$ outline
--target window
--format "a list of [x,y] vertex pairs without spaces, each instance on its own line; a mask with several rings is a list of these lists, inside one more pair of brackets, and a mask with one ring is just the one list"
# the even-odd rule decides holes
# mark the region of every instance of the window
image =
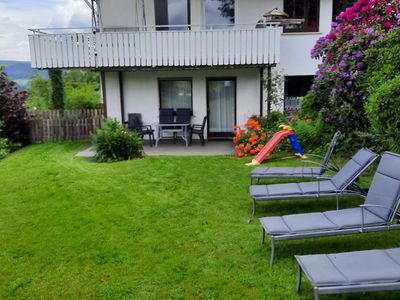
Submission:
[[205,24],[209,27],[215,27],[213,25],[217,25],[216,27],[222,27],[234,24],[234,0],[204,0],[204,4]]
[[285,88],[284,107],[285,111],[290,110],[297,110],[299,107],[302,99],[307,93],[310,89],[313,82],[314,76],[285,76]]
[[355,0],[337,0],[333,1],[333,11],[332,20],[335,21],[336,17],[337,16],[342,12],[346,10],[346,8],[353,6],[353,4],[357,1]]
[[[181,25],[190,25],[189,0],[155,0],[155,11],[156,25],[161,27],[156,28],[159,30],[185,30],[189,27]],[[171,25],[173,26],[166,26]]]
[[189,79],[159,79],[160,106],[160,108],[171,108],[175,109],[180,108],[188,108],[192,109],[192,81]]
[[288,14],[289,16],[288,24],[284,27],[284,32],[317,32],[319,29],[319,12],[320,0],[284,0],[284,12]]

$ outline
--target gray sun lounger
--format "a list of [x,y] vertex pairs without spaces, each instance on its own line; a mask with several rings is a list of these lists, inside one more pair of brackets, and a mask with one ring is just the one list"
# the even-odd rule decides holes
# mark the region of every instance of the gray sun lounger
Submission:
[[[323,159],[321,164],[311,161],[306,162],[317,164],[319,166],[311,167],[304,166],[300,167],[258,167],[251,171],[249,175],[250,177],[250,184],[253,184],[253,179],[270,178],[314,178],[323,175],[327,170],[331,170],[337,172],[338,168],[334,162],[330,163],[332,154],[334,150],[335,146],[340,135],[338,130],[334,135],[332,139],[325,155]],[[314,156],[319,156],[315,155],[311,155]]]
[[300,293],[302,274],[302,270],[310,281],[314,291],[314,299],[319,300],[319,295],[330,294],[379,291],[400,290],[400,247],[386,250],[373,250],[349,252],[333,254],[321,254],[315,255],[295,256],[298,263],[298,277],[296,291]]
[[331,179],[296,183],[271,184],[267,185],[250,185],[250,196],[253,201],[253,209],[252,213],[254,217],[256,206],[256,202],[259,201],[283,200],[290,199],[315,198],[323,198],[336,197],[338,202],[338,197],[358,197],[363,196],[363,191],[356,186],[355,181],[360,174],[369,167],[378,156],[377,154],[365,148],[363,148],[356,153]]
[[284,216],[268,217],[260,218],[259,220],[262,226],[262,242],[263,244],[267,233],[271,240],[271,258],[270,263],[272,266],[274,259],[274,242],[282,240],[290,240],[350,234],[391,230],[396,230],[400,229],[400,224],[394,224],[394,218],[399,219],[398,209],[400,200],[400,155],[388,152],[385,152],[382,157],[374,176],[368,193],[365,198],[364,204],[358,207],[317,213],[294,214]]

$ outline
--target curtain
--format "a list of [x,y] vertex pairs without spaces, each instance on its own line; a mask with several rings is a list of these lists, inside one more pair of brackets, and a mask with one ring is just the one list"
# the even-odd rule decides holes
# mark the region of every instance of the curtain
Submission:
[[209,111],[209,130],[214,133],[221,132],[232,132],[233,130],[235,119],[235,80],[213,80],[208,82]]
[[171,108],[175,109],[180,108],[188,108],[192,109],[192,82],[189,80],[159,80],[160,88],[160,96],[161,108]]

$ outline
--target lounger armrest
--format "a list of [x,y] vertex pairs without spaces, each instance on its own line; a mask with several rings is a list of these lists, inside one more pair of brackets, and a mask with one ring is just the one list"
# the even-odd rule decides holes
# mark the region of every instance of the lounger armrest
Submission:
[[[393,208],[380,205],[374,204],[362,204],[361,206],[360,204],[362,215],[362,224],[361,231],[364,231],[364,209],[371,207],[374,208],[381,208],[387,210],[388,210],[393,213],[395,210]],[[388,220],[387,223],[388,227],[390,224],[390,223]]]

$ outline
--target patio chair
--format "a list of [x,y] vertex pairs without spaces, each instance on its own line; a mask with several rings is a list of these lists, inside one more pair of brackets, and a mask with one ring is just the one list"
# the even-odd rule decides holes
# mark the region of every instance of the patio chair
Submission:
[[250,195],[253,201],[253,217],[254,215],[257,201],[288,200],[293,199],[316,198],[325,198],[336,197],[337,201],[337,208],[339,197],[359,197],[364,195],[364,192],[356,185],[355,181],[359,175],[371,165],[378,155],[370,150],[363,148],[356,153],[334,176],[328,180],[321,180],[305,182],[262,185],[250,185]]
[[[253,184],[253,179],[270,178],[313,178],[318,177],[322,175],[328,170],[336,172],[340,169],[336,166],[335,162],[330,162],[332,154],[338,139],[340,135],[340,131],[337,131],[334,135],[332,139],[325,155],[323,158],[322,163],[317,163],[313,161],[305,161],[319,165],[316,167],[258,167],[251,171],[250,175],[250,184]],[[320,157],[316,155],[308,154],[310,156],[315,156]]]
[[154,130],[151,125],[143,125],[142,119],[142,115],[139,113],[129,113],[128,116],[128,121],[124,123],[126,123],[129,130],[136,132],[140,135],[143,140],[144,135],[149,135],[149,139],[150,145],[151,146],[155,143]]
[[170,108],[163,108],[159,110],[159,123],[162,124],[170,124],[174,123],[174,109]]
[[263,244],[267,233],[271,240],[271,256],[270,265],[272,265],[274,260],[274,245],[275,241],[286,240],[291,240],[320,237],[392,230],[396,230],[400,229],[400,225],[393,222],[395,218],[399,221],[399,215],[397,212],[400,200],[400,155],[388,152],[384,152],[374,176],[367,195],[363,204],[358,207],[317,213],[294,214],[284,216],[268,217],[260,218],[259,220],[262,226],[262,242]]
[[314,291],[314,299],[319,300],[319,295],[326,294],[330,294],[381,291],[400,290],[400,248],[393,248],[385,250],[373,250],[349,252],[332,254],[307,255],[303,256],[295,256],[298,263],[298,277],[296,291],[300,293],[302,274],[302,270],[310,281]]
[[190,145],[192,142],[192,138],[193,134],[198,134],[202,145],[204,146],[205,144],[204,131],[207,120],[207,116],[206,115],[203,119],[203,120],[202,124],[194,124],[191,126],[190,133]]
[[191,122],[191,109],[181,108],[177,109],[176,110],[176,123],[179,124],[190,124]]

